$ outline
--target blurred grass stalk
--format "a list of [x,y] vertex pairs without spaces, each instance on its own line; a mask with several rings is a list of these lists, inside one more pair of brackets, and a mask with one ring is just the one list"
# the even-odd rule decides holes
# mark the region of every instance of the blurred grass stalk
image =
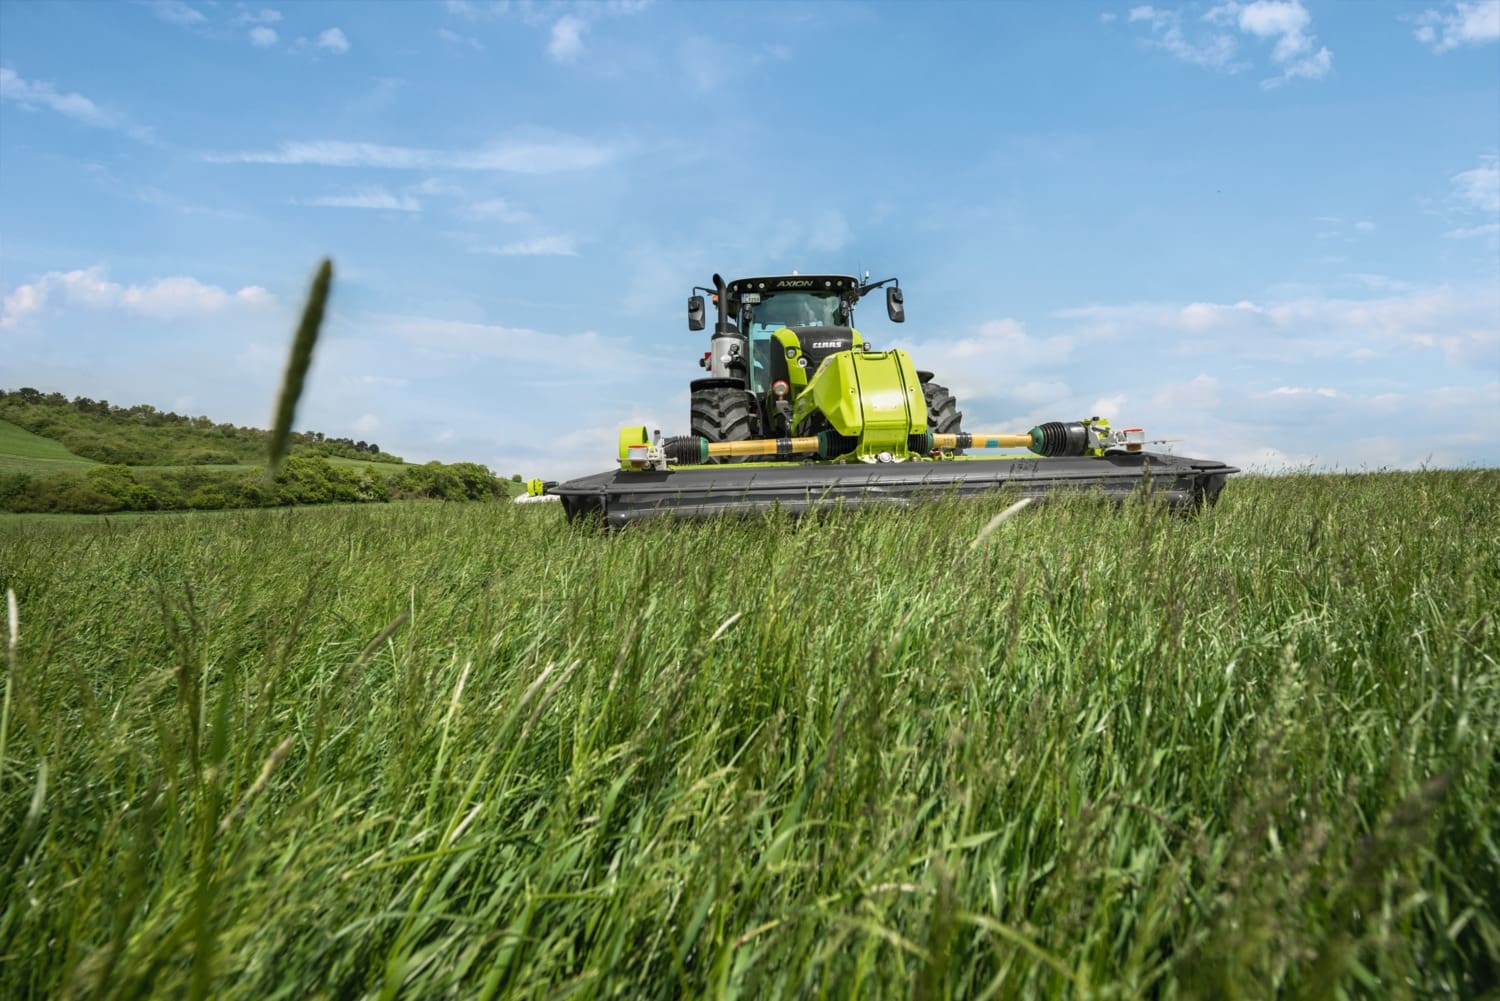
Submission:
[[7,587],[6,594],[7,618],[7,669],[3,700],[0,704],[0,787],[5,786],[6,758],[13,688],[17,665],[17,655],[19,640],[19,611],[17,598],[13,589]]
[[333,271],[331,259],[325,258],[316,271],[301,318],[293,339],[273,418],[265,476],[268,483],[276,477],[288,452],[297,404],[302,393],[322,323],[330,291]]

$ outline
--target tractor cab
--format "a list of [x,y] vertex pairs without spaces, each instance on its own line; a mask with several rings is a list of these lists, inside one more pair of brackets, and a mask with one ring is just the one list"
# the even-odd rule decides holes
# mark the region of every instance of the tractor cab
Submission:
[[[736,280],[728,285],[728,312],[746,339],[751,364],[747,376],[747,388],[759,397],[770,391],[774,370],[786,368],[784,364],[773,366],[775,332],[786,329],[795,334],[811,372],[830,352],[852,348],[857,337],[850,325],[859,282],[849,276],[784,276]],[[814,342],[819,346],[815,352],[809,349]]]
[[[838,351],[862,347],[862,339],[852,326],[855,305],[867,292],[886,286],[888,315],[894,323],[905,320],[901,292],[894,279],[868,284],[848,275],[792,275],[744,278],[725,283],[715,275],[715,288],[693,290],[710,294],[717,309],[718,324],[714,334],[716,343],[723,339],[724,349],[711,352],[703,363],[715,378],[739,379],[754,396],[767,395],[787,360],[796,361],[810,377],[824,358]],[[705,329],[704,296],[694,294],[689,303],[689,325],[692,330]],[[799,353],[795,360],[788,348],[795,346]],[[779,331],[790,331],[792,336],[776,337]]]

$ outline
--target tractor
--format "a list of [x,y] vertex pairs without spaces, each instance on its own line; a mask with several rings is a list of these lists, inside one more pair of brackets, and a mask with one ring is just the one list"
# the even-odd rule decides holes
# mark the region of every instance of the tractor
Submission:
[[[713,443],[809,435],[832,430],[858,436],[858,428],[838,427],[837,411],[851,408],[822,385],[848,381],[846,367],[835,364],[824,374],[823,363],[842,352],[878,356],[853,325],[855,306],[868,294],[884,287],[888,319],[895,323],[904,323],[904,296],[896,278],[870,283],[847,275],[793,274],[746,278],[726,282],[716,273],[713,288],[695,287],[689,301],[689,329],[700,332],[706,328],[706,303],[715,304],[716,322],[709,348],[698,361],[709,375],[691,382],[690,424],[692,435]],[[933,433],[959,433],[962,417],[953,395],[928,372],[913,369],[905,352],[895,352],[880,368],[881,381],[920,384],[924,426]],[[878,387],[867,385],[876,371],[872,365],[860,365],[861,391],[866,396]],[[826,412],[818,405],[831,399],[839,405]]]

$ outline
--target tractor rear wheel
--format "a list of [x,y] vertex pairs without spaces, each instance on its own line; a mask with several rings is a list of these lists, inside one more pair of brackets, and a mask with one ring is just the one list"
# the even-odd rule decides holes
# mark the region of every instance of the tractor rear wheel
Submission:
[[745,389],[725,387],[694,389],[691,395],[691,434],[714,442],[727,442],[749,440],[755,436],[755,414],[751,396]]
[[[928,430],[934,433],[952,434],[961,432],[962,412],[957,409],[956,399],[947,388],[929,379],[923,383],[924,398],[926,403]],[[961,455],[961,450],[956,451]]]

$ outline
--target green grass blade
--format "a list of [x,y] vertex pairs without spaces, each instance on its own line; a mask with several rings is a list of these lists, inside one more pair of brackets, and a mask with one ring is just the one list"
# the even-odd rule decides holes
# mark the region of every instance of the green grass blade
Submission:
[[297,404],[301,395],[323,319],[332,281],[332,261],[325,257],[317,270],[291,347],[276,406],[268,449],[266,477],[272,480],[278,472],[287,454]]

